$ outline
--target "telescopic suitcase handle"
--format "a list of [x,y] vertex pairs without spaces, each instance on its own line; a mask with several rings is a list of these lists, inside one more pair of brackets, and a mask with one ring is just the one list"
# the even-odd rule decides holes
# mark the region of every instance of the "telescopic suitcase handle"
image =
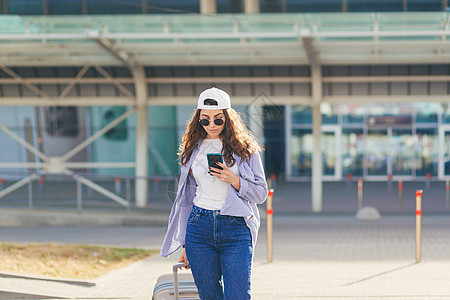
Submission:
[[178,273],[178,269],[185,266],[185,263],[183,262],[179,262],[173,265],[173,270],[174,288],[174,292],[175,300],[179,300],[179,290]]

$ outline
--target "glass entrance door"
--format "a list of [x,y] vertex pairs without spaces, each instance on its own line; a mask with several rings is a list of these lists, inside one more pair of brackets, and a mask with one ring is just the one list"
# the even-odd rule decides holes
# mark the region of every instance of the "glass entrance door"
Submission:
[[[315,150],[313,146],[313,139],[312,130],[308,128],[294,128],[292,132],[290,149],[291,175],[294,177],[305,177],[310,178],[312,174],[312,155]],[[322,147],[322,172],[324,180],[339,180],[341,175],[341,164],[340,160],[341,154],[341,150],[337,141],[340,141],[340,128],[336,126],[330,126],[322,126],[322,137],[321,141]]]
[[365,146],[366,150],[366,160],[367,176],[381,176],[386,177],[388,173],[388,158],[389,141],[387,129],[368,129],[366,142]]
[[411,129],[395,129],[395,128],[391,130],[390,142],[390,159],[392,174],[394,176],[413,176],[413,173],[415,161],[414,137]]
[[325,180],[339,180],[341,173],[341,150],[340,146],[338,142],[341,140],[340,133],[340,128],[336,126],[322,126],[322,153],[323,163],[322,161],[323,176]]

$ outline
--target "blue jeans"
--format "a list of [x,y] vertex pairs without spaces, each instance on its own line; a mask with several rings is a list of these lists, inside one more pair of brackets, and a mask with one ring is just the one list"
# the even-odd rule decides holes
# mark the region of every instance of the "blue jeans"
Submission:
[[194,206],[188,220],[187,225],[185,241],[185,245],[186,255],[190,265],[194,279],[198,289],[201,300],[219,300],[224,299],[229,300],[250,299],[250,281],[253,253],[253,249],[250,230],[246,225],[244,218],[224,215],[220,215],[220,210],[207,210]]

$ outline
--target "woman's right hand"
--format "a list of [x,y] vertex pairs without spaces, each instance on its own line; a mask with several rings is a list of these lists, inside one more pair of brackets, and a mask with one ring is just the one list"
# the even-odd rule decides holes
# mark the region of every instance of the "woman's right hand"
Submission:
[[[182,253],[178,262],[184,262],[185,266],[185,269],[189,269],[190,267],[189,268],[189,263],[186,256],[185,248],[184,247]],[[182,269],[181,267],[180,269]]]

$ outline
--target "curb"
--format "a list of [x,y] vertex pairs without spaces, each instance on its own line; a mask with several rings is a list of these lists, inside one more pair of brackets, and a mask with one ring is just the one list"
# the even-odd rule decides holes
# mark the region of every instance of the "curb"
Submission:
[[90,212],[83,212],[81,215],[75,212],[59,211],[31,210],[27,211],[21,210],[6,210],[2,209],[0,212],[0,227],[29,227],[52,226],[166,226],[168,221],[168,214],[132,213],[110,213],[100,212],[96,213]]
[[13,278],[20,279],[33,280],[48,281],[62,283],[81,286],[90,287],[97,285],[93,282],[78,280],[59,278],[43,277],[39,276],[27,275],[18,274],[10,273],[0,272],[0,278]]

